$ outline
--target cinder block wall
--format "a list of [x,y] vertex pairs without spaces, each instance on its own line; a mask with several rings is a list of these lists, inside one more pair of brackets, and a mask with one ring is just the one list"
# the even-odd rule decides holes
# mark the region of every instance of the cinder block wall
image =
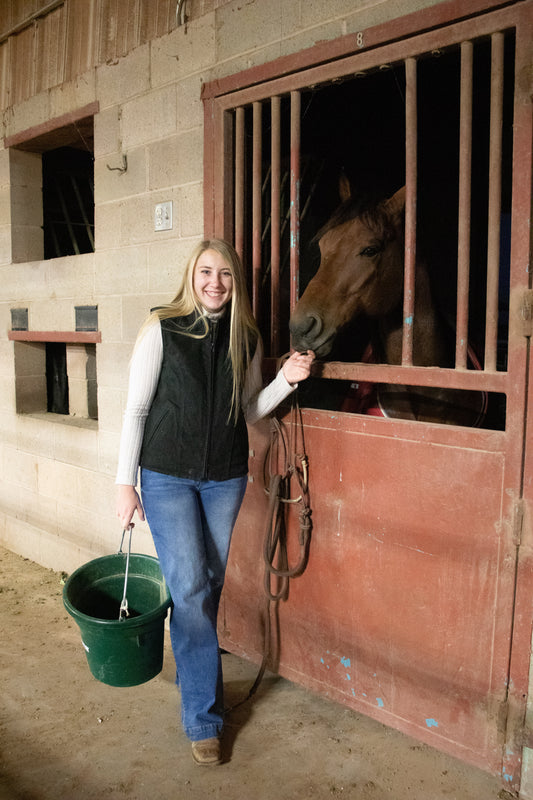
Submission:
[[[95,254],[35,261],[42,245],[41,212],[33,197],[41,180],[35,154],[0,148],[0,375],[3,387],[0,396],[0,543],[48,567],[69,571],[86,561],[117,548],[120,534],[114,512],[116,460],[128,378],[128,364],[137,331],[149,308],[171,298],[181,269],[203,232],[203,109],[200,97],[202,83],[299,50],[434,4],[437,0],[337,0],[326,4],[300,0],[257,0],[244,4],[239,1],[216,4],[215,10],[102,66],[3,111],[3,136],[12,135],[97,101],[100,109],[94,118]],[[31,392],[43,379],[42,346],[8,341],[12,308],[27,307],[31,331],[73,330],[76,305],[97,305],[102,342],[96,345],[98,420],[62,418],[31,406]],[[154,205],[168,201],[173,202],[173,229],[154,232]],[[145,524],[136,524],[135,550],[154,552],[148,530]],[[82,414],[83,404],[74,385],[75,405]],[[117,171],[127,155],[127,172]],[[25,413],[17,413],[17,395]]]
[[[170,299],[187,256],[203,234],[203,111],[200,96],[202,83],[404,15],[437,4],[441,0],[247,0],[214,3],[216,9],[108,64],[103,65],[1,112],[0,151],[0,544],[45,566],[68,572],[92,558],[117,550],[121,534],[114,513],[116,461],[128,380],[128,364],[138,327],[151,307]],[[97,100],[101,111],[95,116],[95,254],[37,261],[34,254],[42,249],[41,211],[32,198],[41,179],[35,155],[3,149],[3,138],[85,106]],[[32,390],[43,380],[42,347],[8,340],[12,308],[28,307],[30,330],[74,330],[75,305],[97,305],[102,341],[96,347],[98,420],[61,419],[31,405]],[[171,231],[154,232],[154,205],[168,201],[173,202],[173,227]],[[134,548],[141,552],[154,553],[147,525],[136,522]],[[522,797],[533,798],[533,757],[526,747]],[[76,361],[75,378],[94,377],[79,352],[70,356]],[[128,172],[119,173],[123,156],[127,154]],[[22,400],[24,413],[17,413],[17,397]]]

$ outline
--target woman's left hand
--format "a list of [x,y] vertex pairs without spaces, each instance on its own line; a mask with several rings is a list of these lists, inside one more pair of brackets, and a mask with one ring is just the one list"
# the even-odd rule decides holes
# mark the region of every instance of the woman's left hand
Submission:
[[297,352],[293,352],[283,365],[282,370],[287,381],[291,384],[295,384],[309,377],[311,370],[311,366],[315,358],[315,354],[309,350],[304,353]]

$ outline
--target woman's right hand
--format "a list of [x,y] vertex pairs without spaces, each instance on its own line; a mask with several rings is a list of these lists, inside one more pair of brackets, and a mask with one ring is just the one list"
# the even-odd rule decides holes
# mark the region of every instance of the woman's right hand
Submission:
[[130,485],[119,485],[117,494],[116,509],[117,516],[120,520],[123,530],[126,530],[132,523],[133,516],[136,510],[140,520],[144,521],[145,517],[142,504],[138,494],[134,486]]

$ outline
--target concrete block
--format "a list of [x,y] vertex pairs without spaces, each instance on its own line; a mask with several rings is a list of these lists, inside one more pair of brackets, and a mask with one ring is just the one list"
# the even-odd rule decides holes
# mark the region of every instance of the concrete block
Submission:
[[177,187],[169,187],[153,193],[131,198],[121,204],[120,239],[118,245],[127,247],[135,244],[148,243],[155,241],[162,242],[175,237],[175,228],[173,222],[173,228],[157,232],[154,225],[155,209],[156,204],[169,201],[173,203],[173,218],[177,211],[177,205],[179,196]]
[[78,505],[90,515],[94,514],[96,506],[99,516],[107,516],[112,520],[115,515],[115,501],[116,491],[114,483],[110,476],[97,472],[84,471],[78,475]]
[[175,85],[156,90],[125,103],[122,108],[122,143],[126,151],[155,140],[161,140],[175,133],[177,121],[177,95]]
[[42,566],[56,570],[70,573],[87,561],[91,560],[92,556],[86,557],[83,548],[63,539],[60,535],[56,535],[46,532],[41,535]]
[[12,262],[11,230],[11,225],[4,225],[0,224],[0,266],[7,265]]
[[[72,379],[85,381],[90,377],[89,372],[93,372],[89,365],[90,356],[88,349],[91,345],[87,346],[83,344],[67,344],[66,348],[67,368],[67,372],[69,377],[69,381]],[[96,346],[92,345],[93,349]]]
[[40,418],[36,418],[30,415],[18,414],[15,419],[16,445],[18,449],[49,460],[53,457],[54,441],[54,424]]
[[[3,381],[14,380],[15,371],[14,366],[14,343],[6,340],[2,341],[0,339],[0,377]],[[4,330],[11,327],[11,323],[9,319],[8,325],[2,326]]]
[[302,3],[298,0],[284,0],[280,3],[281,25],[281,37],[284,41],[296,35],[301,28],[301,9]]
[[97,254],[95,258],[95,282],[97,295],[121,295],[146,291],[148,287],[147,246],[137,246],[105,251]]
[[58,505],[58,512],[57,533],[59,538],[66,544],[70,546],[75,545],[78,547],[87,546],[91,547],[94,536],[94,508],[90,526],[85,524],[86,512],[78,505],[62,500]]
[[81,108],[93,102],[97,99],[96,88],[96,71],[94,68],[87,71],[73,80],[54,87],[49,90],[50,105],[50,116],[52,119]]
[[[243,70],[269,62],[279,58],[282,53],[283,42],[275,41],[233,57],[225,61],[217,61],[216,65],[210,70],[207,80],[212,80],[235,74]],[[287,41],[292,42],[292,38]]]
[[0,186],[0,225],[2,226],[11,224],[11,193],[9,185]]
[[14,448],[8,447],[3,448],[3,475],[8,478],[7,483],[17,486],[36,492],[38,487],[39,459],[34,454],[23,452]]
[[54,442],[54,458],[60,461],[86,469],[97,470],[97,426],[91,427],[81,427],[68,424],[56,424]]
[[77,298],[70,297],[66,298],[61,297],[57,298],[49,297],[47,293],[41,301],[33,303],[31,310],[31,329],[39,331],[51,331],[55,330],[64,331],[74,331],[75,327],[75,312],[74,308],[76,304],[87,304],[83,296],[84,303],[78,302]]
[[4,383],[3,391],[0,394],[0,411],[12,415],[16,410],[16,386],[15,379],[10,379]]
[[[149,248],[148,264],[149,268],[149,292],[164,292],[167,302],[174,296],[181,282],[181,278],[192,252],[201,237],[196,240],[173,239],[160,243],[151,244]],[[186,207],[180,201],[180,209]]]
[[5,116],[6,130],[5,136],[10,136],[47,121],[51,118],[49,102],[49,95],[48,91],[44,91],[10,108],[10,114]]
[[148,146],[149,188],[153,190],[202,180],[203,174],[203,132],[201,127]]
[[126,390],[127,386],[129,361],[131,357],[132,345],[130,342],[123,344],[114,343],[109,345],[103,342],[98,346],[98,359],[97,363],[99,388],[112,387],[116,390]]
[[[46,276],[49,296],[70,297],[74,315],[74,306],[82,304],[81,298],[87,299],[94,296],[94,253],[88,253],[75,256],[68,256],[60,258],[50,259],[44,262],[44,269]],[[51,330],[54,328],[44,328],[44,330]]]
[[108,202],[95,205],[95,252],[97,253],[116,246],[117,242],[117,231],[120,231],[120,225],[122,210],[122,201],[118,202]]
[[120,435],[119,433],[103,432],[99,437],[98,447],[99,445],[98,460],[99,470],[110,477],[114,482],[117,470]]
[[99,66],[96,70],[96,94],[102,110],[150,90],[150,45],[147,44],[136,48],[126,56],[110,63]]
[[39,458],[38,485],[38,491],[41,496],[59,500],[63,503],[77,504],[77,486],[76,479],[78,470],[72,465],[58,460]]
[[42,186],[42,159],[40,154],[11,148],[9,152],[10,160],[10,186],[31,187],[40,190]]
[[5,479],[0,482],[0,506],[4,515],[8,517],[18,518],[19,513],[21,509],[19,497],[21,487],[9,480]]
[[114,105],[107,109],[101,110],[94,118],[94,150],[95,160],[105,155],[114,154],[120,150],[121,143],[120,130],[120,109],[118,105]]
[[103,340],[108,344],[122,341],[122,330],[121,299],[114,296],[103,296],[97,295],[98,307],[98,318],[99,330],[101,331]]
[[0,147],[0,187],[9,186],[11,180],[10,173],[10,169],[11,149],[5,149],[2,147]]
[[[123,200],[120,206],[120,226],[115,233],[115,245],[126,246],[136,245],[150,241],[154,234],[154,211],[155,199],[147,195]],[[168,236],[168,231],[159,232],[159,237]]]
[[261,3],[245,4],[237,0],[216,10],[216,61],[218,62],[233,58],[245,52],[262,48],[268,44],[279,43],[282,37],[281,8],[282,4],[281,0],[269,0]]
[[46,497],[20,487],[18,495],[19,510],[17,514],[17,518],[31,526],[51,533],[55,531],[57,523],[57,498]]
[[68,380],[69,386],[69,415],[79,417],[96,419],[98,417],[96,395],[96,345],[67,344],[66,351]]
[[177,132],[181,132],[189,129],[198,127],[203,125],[204,113],[203,103],[201,99],[202,79],[201,75],[197,74],[179,82],[176,87],[177,93]]
[[37,414],[46,411],[47,404],[46,383],[46,375],[32,375],[24,378],[15,377],[15,389],[17,414]]
[[45,562],[47,558],[46,548],[42,548],[42,541],[43,531],[11,516],[6,516],[6,523],[2,543],[4,546],[22,556],[38,563],[44,566],[48,566]]
[[113,387],[99,387],[98,392],[99,426],[98,446],[100,454],[102,447],[102,433],[111,432],[115,433],[121,430],[123,414],[122,392]]
[[38,260],[43,258],[44,250],[44,241],[42,228],[28,226],[12,225],[11,230],[12,259],[13,263],[18,263]]
[[[180,188],[180,201],[179,205],[181,212],[179,218],[179,232],[182,237],[195,237],[202,238],[203,230],[204,199],[203,196],[203,182],[189,184]],[[191,248],[193,250],[194,242]]]
[[33,309],[32,300],[39,300],[48,295],[46,280],[46,272],[41,261],[31,261],[10,266],[3,271],[2,280],[2,285],[4,296],[10,297],[14,306],[20,305],[29,308],[30,329],[38,330],[32,317]]
[[89,389],[87,381],[83,381],[78,378],[71,378],[69,374],[68,385],[68,403],[69,415],[73,417],[89,417],[94,418],[94,408],[92,409],[93,413],[89,413],[89,398],[88,391]]
[[142,193],[146,190],[147,178],[147,153],[144,147],[141,147],[127,151],[127,170],[123,172],[118,171],[114,168],[123,166],[122,151],[108,154],[96,160],[94,168],[95,178],[95,202],[99,203],[113,201]]
[[175,294],[172,290],[170,292],[152,293],[124,299],[123,306],[123,324],[124,342],[130,342],[132,350],[140,328],[143,323],[148,317],[152,308],[168,303]]
[[17,432],[16,425],[19,418],[14,412],[15,408],[14,387],[14,381],[12,386],[10,386],[9,396],[14,396],[8,406],[3,394],[0,398],[0,464],[2,461],[1,448],[9,446],[13,447],[17,447]]
[[11,206],[8,219],[15,225],[22,227],[41,227],[43,223],[43,208],[41,187],[13,185],[11,189],[10,198],[10,204]]
[[153,40],[151,50],[151,80],[154,87],[161,86],[181,80],[196,72],[200,72],[209,68],[215,63],[215,17],[213,12],[204,16],[174,30],[167,35]]
[[46,359],[45,344],[38,342],[26,342],[16,341],[13,343],[14,355],[14,366],[16,376],[20,378],[33,377],[45,374],[46,368]]

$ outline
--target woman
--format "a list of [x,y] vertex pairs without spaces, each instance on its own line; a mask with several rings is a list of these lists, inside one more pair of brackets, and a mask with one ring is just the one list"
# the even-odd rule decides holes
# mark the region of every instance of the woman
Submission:
[[[170,622],[170,636],[177,667],[177,683],[181,691],[182,726],[191,743],[194,760],[200,764],[220,764],[220,737],[223,725],[223,684],[216,623],[232,531],[244,496],[247,481],[248,441],[246,423],[253,423],[268,414],[309,375],[314,353],[293,353],[270,385],[262,389],[261,367],[262,351],[258,329],[251,313],[242,265],[236,251],[223,240],[212,239],[199,244],[188,263],[178,293],[169,305],[155,310],[141,328],[131,362],[128,397],[119,453],[117,514],[124,529],[131,525],[134,513],[148,522],[173,604]],[[141,500],[136,490],[138,466],[141,470]]]

